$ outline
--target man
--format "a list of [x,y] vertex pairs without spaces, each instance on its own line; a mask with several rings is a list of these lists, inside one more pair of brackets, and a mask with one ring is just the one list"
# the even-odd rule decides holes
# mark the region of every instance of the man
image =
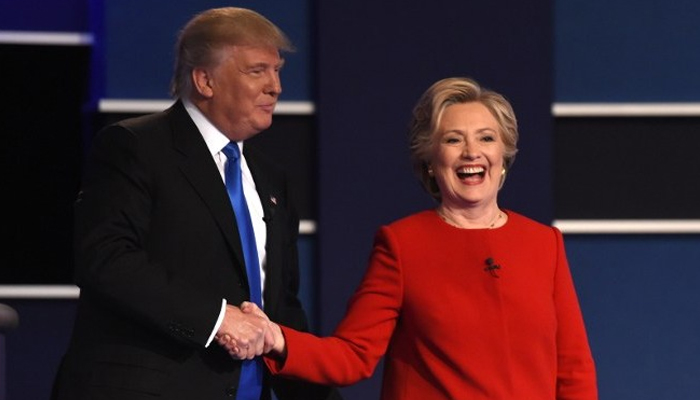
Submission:
[[[280,399],[312,399],[339,398],[334,389],[272,378],[259,361],[266,338],[271,336],[266,317],[242,313],[238,306],[245,301],[256,301],[272,320],[306,330],[306,317],[297,296],[299,278],[297,253],[298,217],[290,204],[286,176],[245,141],[271,125],[273,111],[281,91],[279,72],[284,62],[279,52],[293,50],[289,40],[272,22],[250,10],[230,7],[208,10],[194,17],[180,33],[172,92],[179,100],[165,112],[128,120],[107,127],[96,136],[80,196],[76,203],[76,274],[81,293],[72,340],[57,377],[54,394],[59,399],[135,399],[202,400],[232,397],[239,399],[271,399],[270,387]],[[231,357],[220,344],[229,341],[244,352],[241,357]]]

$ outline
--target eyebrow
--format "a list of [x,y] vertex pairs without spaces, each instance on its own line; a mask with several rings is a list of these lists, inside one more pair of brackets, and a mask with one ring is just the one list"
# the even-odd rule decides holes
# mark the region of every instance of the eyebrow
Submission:
[[285,64],[285,60],[280,58],[280,62],[275,64],[271,64],[266,62],[257,62],[249,65],[244,69],[248,70],[260,68],[269,68],[271,67],[277,69],[281,69]]
[[481,133],[487,131],[495,133],[497,133],[500,131],[496,128],[486,127],[477,130],[476,133]]
[[[488,132],[493,133],[497,133],[500,131],[496,128],[486,127],[482,128],[477,129],[475,133],[486,133]],[[455,132],[453,133],[458,133],[462,134],[466,132],[460,128],[448,128],[441,131],[445,134]]]

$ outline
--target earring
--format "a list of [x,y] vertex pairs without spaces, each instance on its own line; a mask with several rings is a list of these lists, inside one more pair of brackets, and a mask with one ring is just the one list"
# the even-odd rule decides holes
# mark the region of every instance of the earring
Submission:
[[428,167],[428,175],[432,177],[434,174],[434,173],[431,167]]
[[506,172],[506,168],[504,168],[502,169],[501,178],[499,184],[499,191],[503,186],[505,181],[507,170]]

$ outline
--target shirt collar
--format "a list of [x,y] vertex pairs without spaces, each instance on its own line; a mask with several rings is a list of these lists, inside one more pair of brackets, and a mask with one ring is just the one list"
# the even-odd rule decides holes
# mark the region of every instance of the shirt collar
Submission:
[[[183,104],[187,112],[197,127],[205,142],[210,153],[214,156],[222,150],[230,141],[221,131],[217,129],[197,107],[191,102],[189,100],[183,99]],[[241,140],[240,142],[236,142],[242,154],[243,148],[243,143]]]

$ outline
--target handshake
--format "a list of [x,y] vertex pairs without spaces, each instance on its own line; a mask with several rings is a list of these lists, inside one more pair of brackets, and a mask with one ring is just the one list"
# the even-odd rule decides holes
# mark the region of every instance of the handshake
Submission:
[[269,354],[280,358],[284,358],[286,351],[285,339],[279,326],[270,320],[267,316],[255,303],[244,301],[239,308],[231,305],[227,305],[223,321],[214,339],[235,359],[241,360],[254,358],[263,354]]

